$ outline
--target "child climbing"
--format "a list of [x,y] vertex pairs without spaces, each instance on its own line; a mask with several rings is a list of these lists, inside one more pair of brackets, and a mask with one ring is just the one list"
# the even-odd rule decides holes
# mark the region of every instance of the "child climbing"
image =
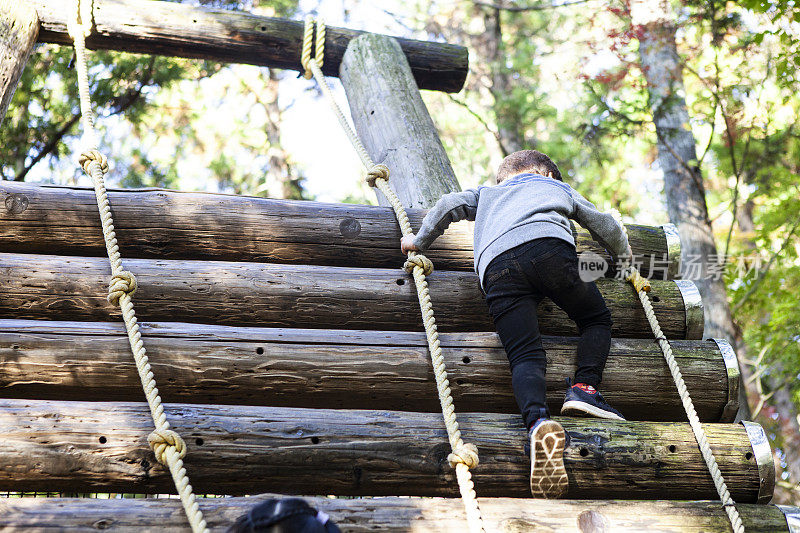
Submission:
[[623,416],[606,402],[598,390],[611,342],[611,315],[595,283],[581,280],[578,271],[578,261],[570,218],[578,222],[619,261],[632,256],[625,232],[611,215],[601,212],[563,181],[558,167],[544,153],[526,149],[506,156],[498,170],[496,184],[444,195],[427,214],[418,233],[405,236],[401,242],[401,251],[425,251],[450,224],[463,219],[474,220],[474,262],[489,309],[510,363],[514,393],[529,433],[531,449],[531,491],[534,497],[556,498],[566,494],[569,485],[562,457],[567,438],[562,426],[550,419],[546,402],[546,356],[538,326],[537,306],[547,296],[568,314],[580,331],[574,382],[570,382],[560,414],[624,420]]

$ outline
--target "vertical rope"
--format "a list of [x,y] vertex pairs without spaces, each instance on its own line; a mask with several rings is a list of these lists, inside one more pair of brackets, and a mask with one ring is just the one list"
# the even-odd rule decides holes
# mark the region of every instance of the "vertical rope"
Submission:
[[171,427],[166,417],[153,373],[142,340],[133,304],[132,297],[137,288],[136,278],[131,272],[124,270],[117,240],[104,178],[109,169],[106,157],[97,150],[97,138],[91,106],[86,55],[85,39],[91,32],[91,20],[92,4],[91,0],[76,0],[75,17],[68,21],[68,31],[73,40],[76,54],[81,113],[84,130],[83,145],[89,148],[80,155],[79,164],[93,181],[103,233],[112,273],[108,298],[109,302],[120,307],[137,369],[156,429],[148,437],[148,441],[159,463],[166,465],[171,474],[193,532],[206,533],[208,529],[190,483],[182,460],[186,454],[185,442]]
[[[477,446],[463,441],[455,413],[450,386],[441,349],[426,276],[433,272],[433,263],[421,253],[409,252],[404,268],[414,279],[436,382],[441,407],[451,449],[448,459],[450,466],[454,468],[470,531],[474,533],[484,532],[484,527],[470,470],[479,464]],[[328,100],[342,128],[358,154],[368,173],[366,180],[370,186],[377,188],[384,194],[394,211],[403,235],[412,234],[412,228],[403,204],[388,184],[389,170],[385,165],[374,163],[337,104],[321,70],[324,52],[324,23],[317,21],[317,35],[315,57],[311,57],[312,39],[314,22],[307,17],[304,32],[304,39],[301,56],[306,78],[314,77]]]
[[[689,421],[690,425],[704,461],[709,471],[734,533],[744,533],[745,529],[720,470],[696,411],[669,342],[664,335],[647,294],[651,287],[649,281],[640,275],[638,269],[634,266],[629,266],[625,271],[624,278],[635,288],[648,321],[667,363]],[[627,229],[620,221],[620,225],[627,236]],[[615,217],[620,218],[617,211]]]

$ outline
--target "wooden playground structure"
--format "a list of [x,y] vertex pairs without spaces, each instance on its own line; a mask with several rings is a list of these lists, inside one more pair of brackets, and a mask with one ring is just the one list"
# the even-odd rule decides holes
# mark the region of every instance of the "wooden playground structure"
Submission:
[[[121,255],[138,286],[134,297],[142,336],[170,425],[186,442],[185,467],[195,491],[236,497],[197,500],[210,530],[222,531],[258,500],[242,496],[264,493],[305,495],[345,531],[467,531],[448,442],[413,277],[402,269],[401,230],[382,193],[377,207],[145,189],[107,191]],[[525,432],[513,397],[507,363],[472,268],[472,234],[467,224],[451,228],[426,255],[437,267],[428,277],[449,383],[462,435],[480,451],[480,463],[471,470],[486,531],[729,531],[730,525],[708,473],[673,380],[633,287],[612,276],[597,282],[612,311],[614,340],[604,380],[604,395],[628,417],[626,422],[558,417],[571,438],[564,458],[571,485],[566,501],[530,499]],[[118,306],[108,302],[109,263],[94,190],[0,181],[0,491],[175,493],[174,482],[147,442],[153,426]],[[417,88],[457,92],[465,81],[469,61],[464,47],[327,28],[323,74],[341,77],[358,134],[371,158],[392,168],[390,182],[416,229],[433,200],[459,186]],[[681,244],[674,227],[630,225],[626,229],[643,274],[652,278],[649,298],[675,356],[721,472],[747,531],[800,531],[800,508],[770,505],[775,479],[772,451],[763,428],[752,422],[735,423],[740,381],[736,356],[726,339],[703,340],[703,306],[693,282],[675,279]],[[304,23],[153,0],[93,0],[87,47],[245,63],[300,71]],[[187,530],[189,526],[178,499],[0,498],[0,531]],[[0,121],[35,42],[73,44],[67,29],[76,4],[57,0],[25,0],[0,5],[0,19],[9,36],[0,45]],[[548,357],[548,400],[556,413],[575,360],[576,328],[561,310],[545,300],[539,309]],[[577,232],[577,249],[608,255],[585,231]],[[313,495],[364,496],[357,500]]]

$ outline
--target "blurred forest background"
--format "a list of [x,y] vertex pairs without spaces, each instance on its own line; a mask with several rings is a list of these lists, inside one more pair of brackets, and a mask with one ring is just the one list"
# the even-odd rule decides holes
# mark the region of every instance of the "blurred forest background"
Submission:
[[[535,148],[552,155],[568,182],[603,209],[618,208],[626,220],[649,224],[672,222],[679,226],[685,249],[711,259],[704,271],[684,272],[699,281],[709,315],[705,335],[734,339],[744,375],[750,417],[766,426],[780,470],[775,503],[800,503],[800,307],[791,291],[800,286],[800,129],[796,121],[800,102],[800,13],[793,0],[684,0],[668,3],[657,0],[422,0],[216,1],[193,2],[219,9],[245,9],[259,14],[300,18],[309,13],[320,13],[329,24],[468,46],[471,66],[466,88],[457,94],[423,93],[463,188],[490,182],[503,155],[522,148]],[[362,170],[313,84],[289,71],[98,51],[90,56],[91,83],[104,150],[112,159],[111,186],[153,186],[287,198],[375,204],[373,193],[363,184]],[[2,179],[89,185],[76,166],[73,153],[80,135],[76,81],[71,48],[38,44],[0,130],[0,175]]]

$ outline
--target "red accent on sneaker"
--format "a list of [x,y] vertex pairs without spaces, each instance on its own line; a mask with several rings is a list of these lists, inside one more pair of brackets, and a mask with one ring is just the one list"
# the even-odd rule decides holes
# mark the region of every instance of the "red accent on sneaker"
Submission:
[[587,384],[581,383],[577,383],[572,387],[576,387],[589,394],[594,394],[598,391],[592,386]]

